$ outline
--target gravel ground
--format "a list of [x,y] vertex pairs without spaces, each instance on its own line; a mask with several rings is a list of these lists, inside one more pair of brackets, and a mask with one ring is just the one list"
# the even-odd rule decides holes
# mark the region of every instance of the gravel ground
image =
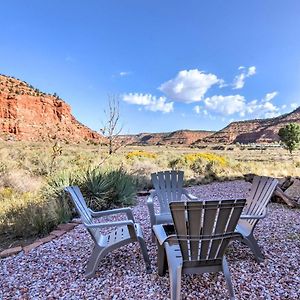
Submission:
[[[94,279],[84,279],[85,264],[92,248],[92,241],[82,224],[65,235],[35,249],[26,255],[22,253],[16,256],[0,260],[0,299],[156,299],[169,299],[169,276],[159,277],[156,272],[156,247],[151,242],[150,228],[145,197],[140,197],[137,206],[133,209],[136,220],[142,224],[152,264],[153,271],[150,275],[145,273],[143,261],[137,243],[125,246],[111,253],[104,260]],[[257,264],[248,248],[237,241],[230,247],[227,256],[233,284],[236,294],[236,299],[300,299],[300,214],[299,210],[292,210],[277,204],[271,204],[268,216],[258,224],[255,232],[266,258],[263,263]],[[216,277],[212,274],[196,275],[184,275],[182,281],[182,293],[183,299],[228,299],[228,294],[224,278],[222,273],[218,273]],[[249,189],[249,184],[242,181],[216,183],[190,188],[190,192],[205,199],[219,199],[241,197],[245,196]]]

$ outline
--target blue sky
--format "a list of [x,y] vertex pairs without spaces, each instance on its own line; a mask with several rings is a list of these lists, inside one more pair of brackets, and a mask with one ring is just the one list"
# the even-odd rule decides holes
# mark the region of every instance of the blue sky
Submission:
[[43,91],[57,94],[71,105],[73,114],[78,120],[95,130],[99,130],[105,117],[103,112],[107,104],[108,94],[118,95],[120,99],[121,118],[125,133],[173,131],[179,129],[194,129],[219,130],[233,120],[270,117],[294,110],[300,103],[300,2],[296,0],[261,0],[241,1],[237,0],[187,1],[166,0],[162,1],[121,0],[117,1],[47,0],[41,1],[25,0],[1,2],[0,19],[1,34],[0,45],[0,73],[17,77],[28,82]]

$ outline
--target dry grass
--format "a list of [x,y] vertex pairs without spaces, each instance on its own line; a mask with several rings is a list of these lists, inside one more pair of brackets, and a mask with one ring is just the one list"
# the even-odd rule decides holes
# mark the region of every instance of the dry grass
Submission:
[[[0,231],[0,235],[9,228],[21,233],[23,226],[36,233],[42,232],[51,227],[49,223],[63,221],[59,220],[53,221],[53,211],[59,209],[52,203],[53,199],[45,198],[42,193],[47,181],[57,178],[63,172],[78,174],[90,166],[96,166],[100,164],[101,169],[106,170],[115,169],[121,167],[135,178],[139,189],[150,188],[150,174],[157,171],[175,168],[184,170],[187,183],[192,184],[205,183],[217,180],[221,181],[242,178],[244,173],[251,173],[276,177],[291,176],[296,176],[300,174],[300,154],[299,150],[291,157],[285,149],[278,148],[262,150],[252,150],[246,149],[242,150],[237,146],[226,146],[222,147],[208,146],[202,149],[185,147],[159,146],[131,147],[123,147],[118,153],[111,156],[107,156],[107,148],[94,145],[72,145],[62,144],[62,154],[53,159],[53,144],[41,143],[9,142],[0,142]],[[60,218],[65,218],[63,211]],[[13,218],[14,213],[19,218]]]

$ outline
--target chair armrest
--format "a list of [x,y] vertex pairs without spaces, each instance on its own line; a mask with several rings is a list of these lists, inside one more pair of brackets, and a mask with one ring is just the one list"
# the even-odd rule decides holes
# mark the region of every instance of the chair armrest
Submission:
[[120,209],[115,209],[102,211],[96,212],[90,209],[89,209],[93,218],[94,216],[95,218],[100,217],[116,214],[121,213],[125,213],[127,216],[128,220],[133,220],[131,221],[135,222],[134,219],[133,214],[131,208],[118,208]]
[[166,233],[164,229],[162,224],[158,224],[160,225],[155,225],[153,226],[153,230],[159,244],[160,245],[162,246],[165,242],[177,243],[178,242],[176,234],[168,235]]
[[151,193],[147,200],[147,205],[150,217],[151,226],[153,226],[155,223],[155,215],[154,204],[153,200],[152,193]]
[[261,219],[265,218],[267,213],[267,209],[265,209],[261,215],[240,215],[240,219]]
[[126,221],[119,221],[103,223],[94,223],[90,224],[84,223],[84,225],[88,228],[97,228],[114,227],[123,226],[125,225],[134,226],[134,222],[132,220],[128,220]]
[[188,192],[184,187],[183,190],[183,194],[190,200],[198,200],[198,197],[195,196],[189,193]]
[[168,237],[166,234],[166,233],[162,225],[154,225],[153,228],[154,233],[157,239],[159,244],[161,245],[165,242]]

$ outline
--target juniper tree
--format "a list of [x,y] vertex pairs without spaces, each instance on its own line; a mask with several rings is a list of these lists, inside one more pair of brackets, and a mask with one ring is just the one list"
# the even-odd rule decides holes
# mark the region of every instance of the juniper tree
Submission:
[[280,129],[278,134],[281,140],[286,146],[290,154],[299,147],[300,143],[300,125],[296,123],[291,123]]

